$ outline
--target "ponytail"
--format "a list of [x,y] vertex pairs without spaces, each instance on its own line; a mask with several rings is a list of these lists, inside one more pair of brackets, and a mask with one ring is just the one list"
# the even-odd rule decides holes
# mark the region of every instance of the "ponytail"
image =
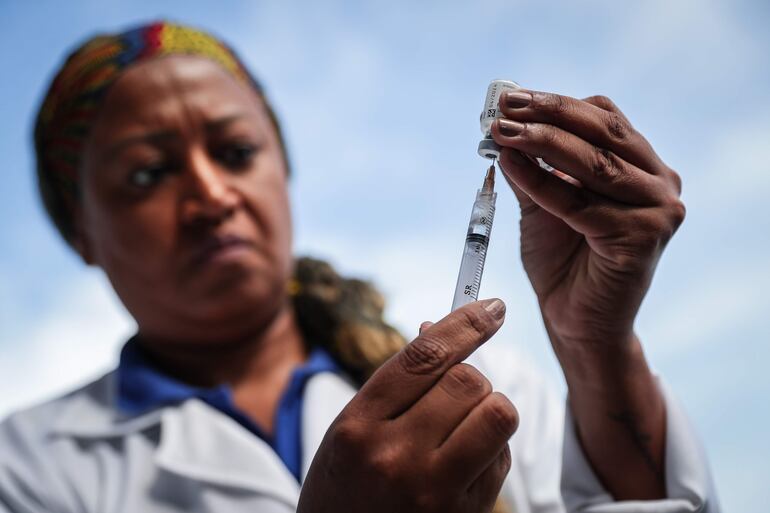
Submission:
[[289,286],[298,323],[308,345],[322,347],[329,351],[342,366],[361,384],[366,381],[380,365],[406,345],[406,339],[383,319],[384,298],[369,282],[342,277],[325,261],[304,257],[296,260],[294,277]]

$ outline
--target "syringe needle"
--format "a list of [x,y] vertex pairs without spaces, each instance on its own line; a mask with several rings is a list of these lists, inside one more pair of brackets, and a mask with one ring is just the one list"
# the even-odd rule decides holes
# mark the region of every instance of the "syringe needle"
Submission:
[[487,171],[483,184],[482,189],[483,193],[490,193],[494,191],[494,180],[495,170],[494,159],[492,164]]

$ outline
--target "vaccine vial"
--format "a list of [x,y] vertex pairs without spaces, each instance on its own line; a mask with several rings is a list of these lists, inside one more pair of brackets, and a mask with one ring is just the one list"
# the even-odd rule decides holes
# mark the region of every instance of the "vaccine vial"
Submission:
[[492,138],[491,133],[491,125],[495,119],[501,117],[498,106],[500,97],[504,91],[509,90],[522,89],[516,82],[505,80],[493,80],[489,85],[487,91],[483,110],[480,117],[480,128],[484,138],[479,142],[478,149],[479,156],[489,159],[495,159],[499,158],[500,148]]

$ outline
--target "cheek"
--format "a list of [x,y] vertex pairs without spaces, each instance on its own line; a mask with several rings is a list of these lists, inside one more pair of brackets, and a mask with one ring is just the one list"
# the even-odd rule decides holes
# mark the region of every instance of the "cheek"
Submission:
[[285,268],[290,267],[291,237],[292,239],[290,211],[285,177],[277,176],[269,180],[263,181],[256,186],[251,185],[243,188],[242,194],[245,202],[245,210],[248,216],[254,221],[259,231],[258,238],[266,243],[266,248],[277,262]]
[[113,278],[146,281],[165,273],[176,237],[176,221],[175,202],[169,198],[158,197],[139,203],[127,203],[115,198],[94,198],[86,212],[88,229],[93,251],[98,264]]

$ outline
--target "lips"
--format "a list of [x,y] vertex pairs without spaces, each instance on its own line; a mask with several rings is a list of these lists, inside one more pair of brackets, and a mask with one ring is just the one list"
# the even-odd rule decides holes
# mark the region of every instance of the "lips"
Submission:
[[196,267],[210,263],[212,263],[217,260],[227,259],[228,256],[233,256],[242,251],[247,251],[255,249],[253,242],[241,237],[234,235],[218,235],[205,238],[193,251],[190,259],[193,266]]

